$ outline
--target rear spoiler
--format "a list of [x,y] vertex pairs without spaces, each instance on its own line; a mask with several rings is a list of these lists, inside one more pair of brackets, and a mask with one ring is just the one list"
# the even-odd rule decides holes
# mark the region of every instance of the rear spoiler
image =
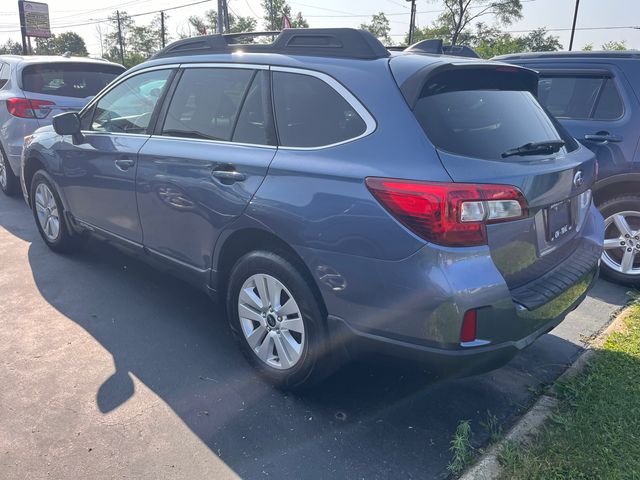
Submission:
[[[512,89],[512,87],[530,92],[537,97],[538,81],[539,77],[538,72],[524,67],[496,62],[486,61],[463,61],[448,63],[437,62],[429,64],[415,72],[399,87],[410,108],[413,109],[426,87],[429,95],[455,90],[472,90],[480,88],[501,89],[501,88]],[[488,79],[485,74],[499,74]]]

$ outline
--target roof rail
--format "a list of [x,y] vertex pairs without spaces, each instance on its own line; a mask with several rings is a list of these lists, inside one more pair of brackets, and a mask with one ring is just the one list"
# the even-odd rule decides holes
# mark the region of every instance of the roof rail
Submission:
[[[299,29],[285,29],[280,32],[252,32],[228,34],[218,34],[188,38],[174,42],[153,56],[153,59],[179,56],[213,54],[220,53],[231,53],[239,51],[257,53],[274,53],[290,55],[301,55],[360,59],[375,59],[388,57],[390,54],[380,41],[367,31],[348,28],[330,28],[322,29],[303,28]],[[277,35],[272,43],[236,43],[241,40]]]
[[442,39],[427,39],[416,43],[406,48],[405,51],[417,53],[440,54],[473,58],[481,58],[474,50],[467,46],[459,45],[444,45]]

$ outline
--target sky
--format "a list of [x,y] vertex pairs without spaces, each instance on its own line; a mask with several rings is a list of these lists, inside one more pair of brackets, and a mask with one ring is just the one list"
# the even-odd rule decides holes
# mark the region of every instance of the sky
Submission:
[[[105,19],[117,8],[131,14],[147,13],[191,3],[197,0],[95,0],[48,0],[52,33],[60,33],[71,30],[76,32],[84,38],[91,55],[101,55],[99,29],[104,34],[108,27],[98,22]],[[293,13],[300,11],[312,27],[357,27],[362,23],[370,21],[373,14],[383,11],[390,20],[391,34],[396,43],[401,43],[408,29],[410,16],[409,3],[405,0],[305,0],[301,2],[289,0]],[[628,48],[640,49],[640,0],[580,0],[577,28],[601,28],[597,30],[576,30],[573,49],[581,49],[586,43],[592,43],[596,49],[606,42],[612,40],[625,40]],[[569,42],[570,31],[576,0],[523,0],[523,19],[502,29],[518,35],[526,34],[528,30],[545,27],[557,36],[567,50]],[[211,0],[204,3],[171,10],[167,22],[168,33],[175,39],[179,33],[189,33],[187,18],[191,15],[202,15],[206,10],[217,7],[217,0]],[[9,38],[20,40],[17,0],[0,0],[0,44]],[[417,0],[417,26],[429,26],[437,17],[442,9],[442,2],[438,0]],[[262,16],[261,0],[228,0],[231,13],[246,16]],[[151,21],[154,14],[136,16],[136,24],[144,24]],[[486,15],[481,20],[490,25],[496,20]],[[601,29],[605,27],[631,27],[635,28]],[[89,25],[77,25],[84,23],[94,23]]]

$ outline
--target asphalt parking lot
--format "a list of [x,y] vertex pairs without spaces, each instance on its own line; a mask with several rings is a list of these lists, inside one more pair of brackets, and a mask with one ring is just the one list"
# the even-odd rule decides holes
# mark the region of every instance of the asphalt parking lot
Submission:
[[219,308],[203,294],[97,241],[91,241],[83,251],[70,257],[50,253],[38,236],[32,217],[23,200],[0,196],[0,478],[190,478],[388,478],[445,478],[449,444],[459,419],[471,419],[475,445],[486,444],[489,435],[480,423],[493,414],[506,430],[535,399],[535,392],[558,376],[583,348],[583,342],[602,328],[614,311],[626,302],[626,289],[601,280],[588,298],[568,319],[504,368],[485,375],[459,380],[439,381],[411,368],[356,364],[344,369],[325,383],[303,394],[283,394],[262,383],[243,359],[230,336]]

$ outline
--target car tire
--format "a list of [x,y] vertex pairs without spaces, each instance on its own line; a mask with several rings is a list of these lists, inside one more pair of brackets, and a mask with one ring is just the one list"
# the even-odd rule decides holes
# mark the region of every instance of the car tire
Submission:
[[316,298],[309,286],[308,281],[294,262],[282,255],[266,251],[254,251],[243,256],[237,261],[230,274],[227,292],[227,312],[231,328],[245,356],[266,380],[278,388],[289,390],[305,388],[315,384],[326,377],[332,370],[326,350],[327,342],[326,321]]
[[9,196],[16,196],[20,191],[20,185],[19,178],[14,174],[4,149],[0,145],[0,187],[5,194]]
[[[598,206],[605,220],[605,249],[602,256],[601,269],[603,276],[618,283],[635,286],[640,285],[640,195],[625,195],[609,199]],[[630,264],[627,258],[631,257]]]
[[30,201],[34,218],[38,229],[42,238],[48,247],[52,250],[59,253],[67,253],[76,249],[78,245],[78,235],[71,235],[64,216],[64,207],[61,201],[58,193],[53,185],[41,169],[34,174],[31,184],[30,193]]

